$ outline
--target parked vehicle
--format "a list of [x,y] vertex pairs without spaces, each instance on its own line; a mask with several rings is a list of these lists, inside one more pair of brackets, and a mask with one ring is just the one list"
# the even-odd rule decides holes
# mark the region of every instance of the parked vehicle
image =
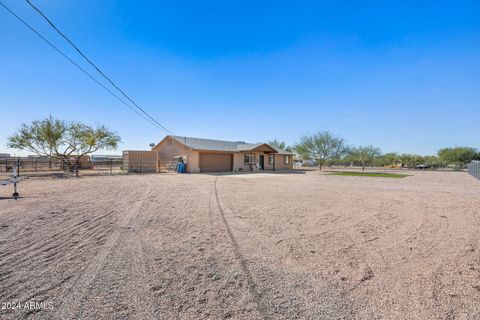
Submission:
[[420,165],[416,165],[415,168],[416,169],[430,169],[432,166],[429,164],[418,164]]

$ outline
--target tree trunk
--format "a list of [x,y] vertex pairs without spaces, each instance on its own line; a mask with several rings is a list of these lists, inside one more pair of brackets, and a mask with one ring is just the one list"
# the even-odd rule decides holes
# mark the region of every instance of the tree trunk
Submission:
[[322,169],[322,165],[320,163],[319,165],[319,169],[321,172]]
[[365,165],[362,166],[362,171],[365,171]]

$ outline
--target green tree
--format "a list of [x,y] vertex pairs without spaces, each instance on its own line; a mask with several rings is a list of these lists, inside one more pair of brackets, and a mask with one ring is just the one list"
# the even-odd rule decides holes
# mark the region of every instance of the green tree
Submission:
[[438,157],[434,155],[428,155],[423,157],[423,163],[430,166],[431,167],[437,167],[440,165],[440,161]]
[[456,165],[464,167],[465,165],[469,163],[473,160],[477,160],[480,159],[480,155],[476,149],[469,147],[456,147],[452,148],[443,148],[438,151],[438,156],[441,162],[448,165]]
[[399,155],[396,153],[387,153],[382,156],[384,164],[384,165],[391,166],[397,165],[400,161],[399,159]]
[[403,154],[399,156],[400,162],[401,160],[402,167],[406,167],[409,169],[411,169],[418,165],[423,164],[424,160],[422,156],[415,154]]
[[362,168],[362,171],[364,171],[366,166],[370,166],[374,161],[377,158],[381,156],[381,150],[378,148],[377,148],[370,145],[366,146],[362,146],[354,148],[352,148],[349,152],[350,157],[355,161],[361,164]]
[[283,141],[280,141],[276,139],[270,141],[268,141],[267,144],[274,148],[278,150],[289,151],[287,152],[292,152],[292,148],[286,145],[287,144]]
[[36,120],[29,124],[23,124],[19,130],[8,138],[7,145],[10,148],[29,151],[38,155],[60,160],[70,166],[70,158],[76,158],[76,173],[78,177],[79,162],[81,157],[95,152],[101,150],[116,150],[121,140],[119,136],[102,125],[95,128],[78,122],[68,122],[50,117],[43,120]]
[[327,131],[320,132],[310,135],[306,135],[301,137],[299,142],[294,147],[294,149],[303,159],[316,161],[319,166],[320,171],[323,165],[335,158],[341,158],[346,153],[347,149],[344,139],[333,135]]

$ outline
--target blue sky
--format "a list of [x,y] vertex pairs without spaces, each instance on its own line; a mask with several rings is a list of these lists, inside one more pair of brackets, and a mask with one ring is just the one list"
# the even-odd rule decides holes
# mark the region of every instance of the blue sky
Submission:
[[[256,142],[276,138],[292,144],[303,134],[329,130],[355,145],[373,144],[386,152],[394,151],[425,154],[434,153],[441,147],[459,145],[480,146],[480,1],[172,1],[56,0],[42,1],[36,0],[36,4],[132,97],[161,123],[179,135]],[[53,115],[61,119],[81,121],[90,124],[101,123],[118,132],[124,141],[120,149],[147,149],[149,143],[159,141],[165,134],[132,112],[87,78],[0,7],[0,152],[19,152],[5,148],[6,138],[23,123]],[[1,0],[77,61],[88,67],[45,23],[23,0]]]

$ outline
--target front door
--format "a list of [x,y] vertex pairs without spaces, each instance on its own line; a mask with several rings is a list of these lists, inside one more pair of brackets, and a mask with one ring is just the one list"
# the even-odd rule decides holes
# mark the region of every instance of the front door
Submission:
[[264,170],[264,155],[259,155],[259,163],[261,170]]

